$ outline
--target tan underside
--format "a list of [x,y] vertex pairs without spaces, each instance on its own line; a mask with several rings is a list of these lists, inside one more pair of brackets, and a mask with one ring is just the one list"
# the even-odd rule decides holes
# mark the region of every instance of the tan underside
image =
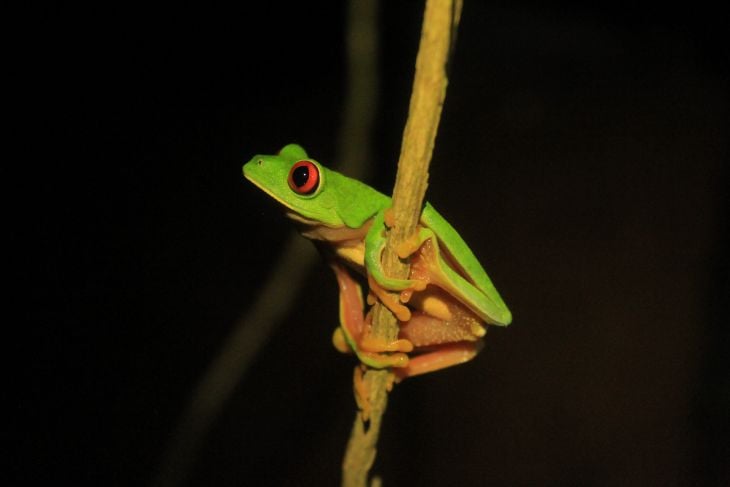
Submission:
[[339,227],[329,227],[320,223],[302,217],[291,212],[286,215],[297,223],[301,234],[306,238],[317,241],[327,242],[334,251],[338,258],[361,271],[364,267],[364,240],[372,222],[370,220],[360,228],[350,228],[345,226]]

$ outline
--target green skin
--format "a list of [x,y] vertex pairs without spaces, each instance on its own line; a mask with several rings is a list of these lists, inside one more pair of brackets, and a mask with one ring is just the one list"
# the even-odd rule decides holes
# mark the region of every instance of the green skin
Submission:
[[[371,224],[364,237],[364,248],[362,263],[367,274],[385,290],[399,291],[415,288],[417,283],[412,280],[391,279],[385,276],[381,262],[381,257],[386,241],[384,233],[385,225],[385,212],[391,205],[391,198],[360,182],[328,169],[309,157],[302,147],[295,144],[286,145],[277,155],[256,155],[242,167],[244,176],[288,209],[292,217],[309,225],[320,225],[329,229],[362,229]],[[419,244],[430,238],[438,258],[439,287],[468,308],[484,322],[494,325],[504,326],[509,325],[513,317],[482,266],[459,234],[430,204],[426,203],[422,212],[418,236]],[[302,160],[311,161],[319,171],[319,183],[316,190],[310,194],[300,194],[292,189],[288,182],[290,170],[295,163]],[[368,355],[359,353],[358,343],[343,326],[348,343],[362,360]],[[389,362],[370,358],[362,361],[374,366],[391,366]]]

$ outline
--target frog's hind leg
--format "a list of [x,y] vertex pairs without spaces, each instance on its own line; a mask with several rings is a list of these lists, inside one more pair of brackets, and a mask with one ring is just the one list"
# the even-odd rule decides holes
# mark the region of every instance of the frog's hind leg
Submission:
[[372,337],[369,332],[371,313],[366,318],[363,314],[363,305],[361,289],[359,285],[344,266],[336,262],[331,262],[331,266],[336,276],[339,288],[340,318],[340,325],[335,331],[332,338],[333,343],[336,349],[345,353],[354,351],[362,362],[369,366],[377,368],[394,367],[401,367],[409,363],[406,353],[413,350],[412,344],[408,340],[398,339],[390,342]]
[[364,323],[363,311],[364,307],[360,285],[355,281],[344,266],[334,261],[329,264],[334,272],[337,279],[339,290],[339,311],[340,325],[335,331],[332,338],[333,344],[338,351],[345,353],[351,353],[355,348],[356,343],[361,339],[363,333]]
[[401,368],[393,369],[396,376],[396,381],[400,382],[405,378],[428,373],[452,366],[464,363],[474,358],[478,353],[482,347],[483,342],[480,340],[475,342],[460,342],[442,345],[436,349],[411,358],[407,366]]

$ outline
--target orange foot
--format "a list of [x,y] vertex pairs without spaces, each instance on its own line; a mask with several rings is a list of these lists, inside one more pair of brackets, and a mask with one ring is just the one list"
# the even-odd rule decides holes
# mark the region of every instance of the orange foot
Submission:
[[368,282],[371,292],[389,309],[390,309],[399,321],[408,321],[411,316],[410,310],[404,305],[400,303],[397,297],[395,297],[383,289],[372,277],[368,275]]

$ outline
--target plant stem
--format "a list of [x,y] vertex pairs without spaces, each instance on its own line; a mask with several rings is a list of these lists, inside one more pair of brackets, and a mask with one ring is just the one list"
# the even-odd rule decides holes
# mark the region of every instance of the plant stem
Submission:
[[[415,231],[419,221],[428,178],[428,171],[447,86],[446,68],[451,40],[458,24],[461,8],[461,0],[427,0],[424,15],[408,118],[404,131],[402,144],[393,196],[394,227],[388,232],[386,248],[383,255],[384,270],[387,275],[399,278],[408,278],[409,265],[399,259],[393,249]],[[387,389],[390,371],[384,370],[368,369],[364,375],[365,384],[369,391],[370,415],[366,424],[359,412],[356,417],[343,463],[343,487],[367,487],[368,473],[375,460],[377,442],[383,415],[387,405]],[[372,335],[390,341],[397,339],[399,329],[397,320],[387,308],[376,303],[373,313],[373,324]]]

